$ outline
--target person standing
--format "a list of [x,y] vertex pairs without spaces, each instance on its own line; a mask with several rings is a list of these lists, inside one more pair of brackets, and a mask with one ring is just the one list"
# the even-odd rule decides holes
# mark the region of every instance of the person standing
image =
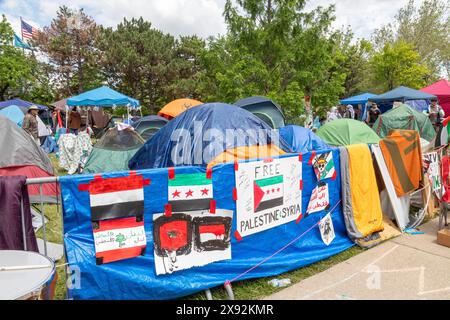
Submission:
[[438,103],[437,99],[433,98],[429,107],[428,108],[428,112],[429,118],[431,122],[435,128],[437,130],[442,122],[442,120],[444,117],[445,113],[442,108]]
[[40,142],[38,128],[37,116],[39,111],[38,107],[37,107],[33,105],[31,106],[30,106],[27,113],[24,117],[22,125],[22,127],[33,139],[39,146]]
[[378,118],[381,113],[380,109],[378,108],[377,104],[372,102],[372,104],[373,105],[369,106],[369,111],[368,109],[366,123],[370,126],[372,127]]
[[69,117],[69,121],[68,126],[69,124],[70,133],[77,135],[79,130],[81,126],[81,116],[79,112],[77,111],[76,107],[73,107],[72,111],[70,113]]

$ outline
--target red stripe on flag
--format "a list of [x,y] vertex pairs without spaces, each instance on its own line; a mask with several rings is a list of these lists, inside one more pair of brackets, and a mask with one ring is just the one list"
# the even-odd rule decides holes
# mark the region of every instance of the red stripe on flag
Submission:
[[208,179],[212,179],[212,168],[207,168],[206,173],[206,178]]
[[333,182],[335,179],[336,181],[337,175],[336,169],[333,174],[332,178]]
[[81,191],[89,191],[91,195],[95,195],[99,194],[131,190],[142,189],[144,185],[150,184],[150,179],[143,179],[143,176],[139,175],[133,175],[125,177],[111,178],[104,179],[101,175],[96,175],[93,180],[86,184],[80,184],[77,188]]
[[168,168],[168,177],[171,181],[172,180],[175,178],[175,169],[173,167],[169,167],[171,168]]
[[210,202],[210,212],[211,214],[215,214],[216,212],[216,202],[213,198]]
[[309,160],[308,163],[309,166],[312,165],[313,160],[316,155],[316,152],[313,151]]
[[94,233],[106,231],[110,230],[126,228],[130,228],[144,226],[144,221],[136,222],[136,217],[126,217],[128,218],[124,218],[108,220],[99,221],[99,228],[93,230]]
[[233,200],[236,201],[237,201],[237,189],[235,188],[233,188]]
[[172,205],[170,204],[167,204],[165,205],[164,206],[165,213],[163,214],[168,217],[171,217],[172,215]]
[[96,253],[96,258],[100,258],[102,259],[102,263],[108,263],[121,260],[137,257],[141,255],[146,247],[145,244],[144,246],[140,246],[129,248],[121,249],[117,249]]
[[234,236],[238,242],[242,241],[242,237],[238,231],[237,230],[234,232]]

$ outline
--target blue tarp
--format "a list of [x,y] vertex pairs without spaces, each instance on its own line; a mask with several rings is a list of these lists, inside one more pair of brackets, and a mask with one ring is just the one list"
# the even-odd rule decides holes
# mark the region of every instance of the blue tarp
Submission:
[[280,135],[290,148],[293,152],[300,153],[306,153],[315,150],[323,150],[331,148],[325,142],[310,130],[306,128],[299,126],[294,125],[290,125],[279,129]]
[[401,86],[397,88],[377,96],[370,98],[369,101],[373,101],[377,103],[385,102],[385,103],[389,102],[400,101],[404,102],[408,100],[429,100],[436,97],[436,96],[417,90],[407,87]]
[[365,105],[368,101],[371,98],[376,96],[375,94],[369,93],[364,93],[359,95],[340,100],[340,104],[345,105],[359,105],[357,104]]
[[130,105],[131,108],[135,108],[139,106],[139,101],[135,99],[129,97],[110,88],[106,86],[101,87],[85,92],[77,96],[72,97],[67,99],[67,106],[91,106],[112,107],[113,105],[120,106]]
[[0,115],[2,115],[9,119],[13,122],[22,127],[22,123],[24,118],[24,113],[21,109],[21,108],[15,105],[11,105],[2,109],[0,109]]
[[27,110],[30,106],[34,105],[38,107],[40,111],[41,110],[46,110],[49,108],[48,107],[19,99],[11,99],[13,100],[9,100],[0,102],[0,109],[13,105],[20,107],[26,108]]
[[[168,168],[155,169],[136,172],[152,182],[144,188],[144,218],[147,246],[145,255],[134,258],[101,265],[96,265],[91,218],[89,192],[79,191],[79,185],[88,183],[94,179],[93,175],[60,177],[60,183],[62,188],[64,231],[64,241],[69,265],[80,271],[80,285],[69,289],[69,297],[76,299],[173,299],[221,285],[246,271],[303,234],[301,238],[263,264],[243,276],[240,280],[273,276],[308,265],[335,255],[353,246],[352,242],[347,236],[341,205],[332,213],[332,218],[336,237],[328,247],[322,241],[317,223],[327,213],[323,211],[302,218],[298,224],[295,221],[245,237],[240,242],[232,236],[231,243],[231,259],[168,274],[157,276],[155,270],[152,214],[165,212],[163,207],[168,201]],[[231,234],[236,230],[236,204],[233,198],[233,189],[235,185],[235,171],[234,164],[221,164],[213,168],[212,179],[216,208],[234,210]],[[311,154],[305,154],[302,158],[302,173],[303,185],[301,209],[305,213],[313,190],[318,183],[312,166],[307,165]],[[338,149],[333,149],[333,155],[337,176],[335,180],[327,179],[331,208],[341,200],[340,158]],[[205,169],[200,167],[181,167],[175,169],[175,174],[190,173],[205,173]],[[102,174],[103,178],[129,176],[129,172]]]
[[[236,106],[222,103],[208,103],[187,110],[171,121],[157,132],[135,155],[129,162],[129,168],[134,170],[138,169],[159,168],[187,165],[198,165],[205,166],[225,150],[241,146],[264,145],[273,141],[276,133],[263,121],[249,112]],[[226,139],[227,130],[236,130],[242,130],[235,132],[231,139]],[[257,133],[262,129],[267,130],[264,137],[267,141],[262,141],[261,136]],[[251,129],[255,136],[246,135]],[[239,139],[245,135],[248,139]]]

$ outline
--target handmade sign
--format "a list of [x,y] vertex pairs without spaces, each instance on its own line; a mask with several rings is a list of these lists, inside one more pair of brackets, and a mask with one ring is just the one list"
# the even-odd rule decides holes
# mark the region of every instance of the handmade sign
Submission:
[[145,254],[146,242],[146,238],[143,219],[137,223],[134,217],[118,219],[100,221],[94,224],[94,231],[93,229],[96,258],[96,264],[102,264],[135,257]]
[[182,270],[205,265],[222,260],[231,259],[231,250],[230,237],[233,211],[217,209],[213,215],[209,210],[178,213],[174,213],[169,215],[161,214],[157,214],[153,215],[153,231],[154,247],[155,269],[157,275],[168,274]]
[[432,189],[436,196],[440,199],[442,184],[441,180],[439,160],[437,152],[431,152],[433,153],[423,154],[423,162],[424,172],[428,174]]
[[336,177],[336,171],[334,166],[334,162],[332,152],[330,151],[331,152],[326,152],[319,155],[316,155],[313,160],[313,165],[316,176],[318,181],[325,180],[323,179],[331,178],[335,179]]
[[329,195],[328,184],[324,183],[320,183],[313,191],[311,195],[311,196],[307,210],[308,215],[309,214],[326,210],[329,208]]
[[286,158],[246,163],[239,163],[238,167],[235,173],[236,181],[236,186],[237,232],[242,237],[263,231],[295,220],[301,215],[301,203],[302,192],[301,188],[302,170],[302,165],[297,156]]
[[333,240],[334,240],[335,236],[334,228],[333,223],[331,217],[331,213],[329,213],[320,221],[319,226],[321,237],[324,243],[325,243],[328,247]]
[[212,180],[207,178],[204,173],[195,173],[191,174],[176,174],[173,179],[169,179],[168,190],[169,205],[170,203],[173,211],[182,211],[201,210],[210,208],[210,203],[213,198],[213,189]]

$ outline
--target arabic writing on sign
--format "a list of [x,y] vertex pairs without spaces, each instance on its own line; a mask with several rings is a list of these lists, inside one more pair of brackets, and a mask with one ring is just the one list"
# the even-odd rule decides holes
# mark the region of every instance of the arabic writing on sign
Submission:
[[313,190],[308,207],[307,212],[308,213],[312,213],[321,211],[326,209],[329,205],[329,197],[328,186],[329,185],[325,184],[317,187]]
[[143,227],[137,227],[135,228],[128,228],[112,230],[103,231],[94,233],[94,238],[96,250],[98,252],[115,249],[126,248],[137,246],[145,245],[146,243],[145,231]]

